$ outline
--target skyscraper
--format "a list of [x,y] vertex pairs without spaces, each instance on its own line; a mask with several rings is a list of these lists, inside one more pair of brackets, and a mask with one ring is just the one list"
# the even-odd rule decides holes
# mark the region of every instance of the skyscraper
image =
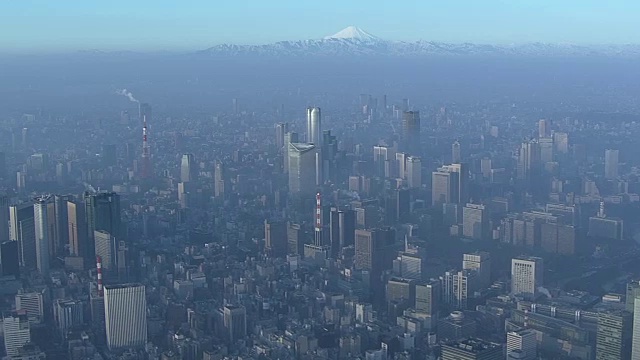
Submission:
[[287,254],[287,224],[281,221],[279,222],[269,221],[265,220],[264,224],[265,238],[265,249],[271,256],[278,257],[285,257]]
[[25,312],[16,312],[11,314],[3,316],[3,326],[5,350],[8,357],[17,356],[20,348],[31,341],[30,330],[30,324]]
[[415,290],[415,309],[418,311],[423,312],[431,316],[437,316],[441,289],[440,281],[432,279],[428,281],[417,283]]
[[136,348],[143,347],[147,340],[147,322],[146,313],[147,309],[144,285],[138,284],[124,284],[120,285],[104,285],[104,296],[105,318],[107,345],[110,350],[128,348]]
[[227,335],[227,337],[230,343],[234,343],[236,340],[241,339],[245,337],[247,332],[246,317],[246,309],[241,306],[234,306],[228,305],[223,308],[223,317],[224,325]]
[[491,284],[491,262],[490,253],[483,251],[479,251],[474,253],[469,253],[463,254],[463,270],[475,270],[478,274],[478,286],[482,288],[488,288]]
[[108,232],[103,230],[97,230],[94,232],[95,248],[95,255],[100,257],[102,261],[102,270],[108,274],[117,269],[117,248],[118,240]]
[[402,132],[404,144],[405,149],[401,149],[415,155],[420,155],[420,133],[421,129],[420,120],[420,116],[419,111],[404,111],[402,118]]
[[23,204],[19,205],[12,205],[9,210],[10,216],[10,240],[18,242],[20,265],[32,269],[36,269],[37,264],[35,232],[34,217],[34,208],[33,204]]
[[409,188],[420,188],[422,185],[422,166],[420,157],[411,156],[407,158],[406,170],[407,172],[407,184]]
[[525,141],[521,145],[518,156],[517,171],[517,178],[520,180],[524,180],[531,181],[533,177],[537,176],[539,174],[540,166],[540,147],[538,141],[534,139],[534,140]]
[[319,107],[307,107],[307,142],[313,144],[320,149],[322,146],[322,139],[321,116],[321,111]]
[[618,176],[618,162],[619,150],[606,149],[605,152],[605,179],[616,179]]
[[36,245],[37,269],[39,271],[44,275],[48,275],[49,271],[49,264],[51,255],[49,250],[50,248],[50,241],[51,233],[48,224],[48,209],[52,199],[49,195],[47,195],[34,199],[34,220]]
[[550,132],[549,124],[548,120],[544,119],[540,119],[538,122],[538,137],[541,138],[545,138],[549,136]]
[[83,325],[84,321],[84,314],[82,301],[76,300],[72,300],[56,299],[54,306],[54,318],[59,331],[66,338],[67,331]]
[[289,143],[289,159],[288,163],[289,167],[289,189],[290,193],[304,195],[311,195],[315,192],[316,186],[316,146],[312,144],[300,143]]
[[183,155],[181,159],[180,174],[180,178],[181,182],[187,182],[194,181],[197,176],[197,166],[195,163],[194,155],[189,153]]
[[279,123],[275,125],[275,143],[277,151],[281,151],[286,150],[285,145],[286,145],[285,140],[285,134],[288,133],[288,123]]
[[1,243],[0,244],[0,274],[4,276],[14,275],[18,279],[20,274],[19,267],[19,256],[18,241],[6,241]]
[[298,133],[294,132],[287,132],[285,135],[284,143],[283,158],[284,159],[283,164],[284,172],[288,174],[289,168],[289,144],[292,143],[297,143],[299,142],[299,138]]
[[88,244],[87,243],[87,238],[86,221],[84,205],[75,201],[68,201],[66,205],[67,207],[67,220],[68,236],[69,252],[70,256],[83,257],[90,254],[86,254]]
[[461,161],[461,148],[460,144],[458,140],[456,140],[452,145],[452,163],[460,163]]
[[487,210],[484,205],[476,204],[467,204],[463,209],[463,236],[469,239],[479,240],[486,239],[490,230],[489,225],[489,215]]
[[606,360],[631,359],[632,349],[632,330],[633,326],[631,313],[623,310],[611,310],[598,312],[598,317],[596,339],[596,360]]
[[68,202],[74,199],[72,195],[55,195],[54,198],[55,222],[55,228],[56,232],[55,237],[55,251],[56,255],[66,255],[64,252],[65,248],[69,242],[68,210]]
[[543,284],[543,276],[544,272],[543,267],[543,259],[538,257],[520,257],[512,259],[511,278],[511,293],[514,295],[521,295],[528,299],[533,299],[538,294],[538,290]]
[[453,164],[442,166],[432,173],[432,205],[439,205],[449,203],[466,204],[469,199],[468,190],[468,183],[469,171],[466,163]]
[[4,194],[0,194],[0,243],[10,240],[9,233],[9,198]]
[[120,196],[114,192],[103,192],[93,193],[85,192],[84,197],[87,234],[87,251],[85,254],[87,260],[92,262],[95,255],[95,240],[94,236],[96,230],[103,230],[108,232],[117,239],[121,238],[122,231],[121,225],[120,204]]
[[216,198],[224,198],[225,192],[225,166],[220,160],[216,160],[215,165],[215,174],[214,194]]
[[395,233],[393,229],[389,228],[377,228],[379,229],[363,230],[359,229],[355,231],[355,252],[354,263],[356,269],[361,270],[367,270],[371,272],[372,278],[376,278],[385,270],[390,268],[392,264],[394,255],[393,249],[395,238]]
[[[631,302],[632,302],[633,310],[632,347],[631,360],[640,360],[640,288],[636,283],[635,287],[632,284],[632,291],[627,290],[627,298],[631,295],[633,296]],[[639,290],[633,290],[634,288]]]

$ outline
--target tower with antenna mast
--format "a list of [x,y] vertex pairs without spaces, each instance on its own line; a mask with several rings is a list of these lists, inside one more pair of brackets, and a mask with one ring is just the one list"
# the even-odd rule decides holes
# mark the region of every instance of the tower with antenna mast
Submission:
[[143,126],[142,131],[143,131],[142,154],[141,161],[140,178],[144,180],[150,178],[152,173],[150,147],[148,141],[148,124],[147,122],[151,120],[151,107],[148,103],[144,103],[140,105],[140,114],[143,121]]

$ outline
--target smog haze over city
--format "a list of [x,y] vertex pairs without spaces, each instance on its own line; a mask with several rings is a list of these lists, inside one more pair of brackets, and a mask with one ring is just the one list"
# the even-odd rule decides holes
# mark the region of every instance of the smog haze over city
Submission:
[[0,358],[8,360],[187,360],[294,359],[298,360],[543,359],[640,360],[640,34],[640,2],[584,0],[322,1],[51,1],[0,1],[0,338]]

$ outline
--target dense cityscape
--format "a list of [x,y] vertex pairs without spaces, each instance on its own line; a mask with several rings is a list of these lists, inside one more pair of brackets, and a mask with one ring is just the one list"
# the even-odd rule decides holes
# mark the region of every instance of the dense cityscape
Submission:
[[[268,46],[221,46],[185,56],[96,53],[53,57],[34,67],[27,57],[0,58],[0,65],[12,70],[0,76],[0,312],[1,358],[8,360],[206,360],[283,359],[316,360],[494,360],[577,359],[596,360],[640,359],[640,157],[640,109],[631,83],[638,71],[608,87],[608,69],[584,81],[569,80],[570,69],[625,68],[629,64],[598,54],[597,60],[576,60],[565,55],[503,59],[450,53],[423,61],[421,55],[374,61],[373,51],[391,51],[391,44],[353,26],[316,42],[276,43],[273,47],[314,55],[288,61],[274,56]],[[338,67],[343,51],[360,54]],[[551,68],[566,61],[567,67],[535,73],[536,66]],[[394,52],[416,46],[397,42]],[[39,68],[56,75],[42,80]],[[201,69],[210,60],[218,72]],[[421,68],[429,75],[412,74]]]

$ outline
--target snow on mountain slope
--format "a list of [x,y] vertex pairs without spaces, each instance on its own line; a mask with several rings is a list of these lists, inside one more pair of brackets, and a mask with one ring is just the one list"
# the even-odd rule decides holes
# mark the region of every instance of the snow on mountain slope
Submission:
[[365,31],[355,26],[350,26],[334,34],[320,39],[292,41],[282,41],[274,43],[261,45],[244,45],[222,44],[198,52],[199,54],[220,57],[246,55],[260,55],[277,57],[332,56],[388,56],[399,57],[408,56],[412,57],[429,56],[466,56],[471,55],[494,56],[536,56],[553,57],[586,56],[640,57],[640,45],[616,45],[588,46],[565,44],[532,43],[513,45],[500,45],[461,43],[446,43],[420,40],[413,42],[392,41],[384,40]]

